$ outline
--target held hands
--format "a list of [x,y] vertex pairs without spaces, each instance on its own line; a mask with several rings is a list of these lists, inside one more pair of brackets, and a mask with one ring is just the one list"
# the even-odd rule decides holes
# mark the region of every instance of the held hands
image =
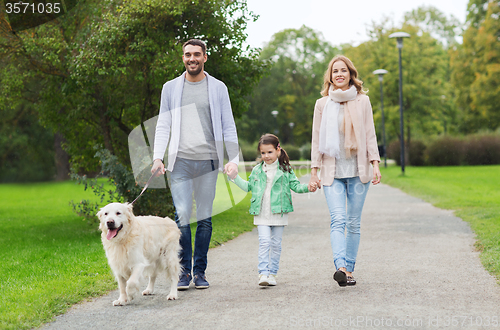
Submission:
[[308,184],[308,188],[309,192],[315,192],[318,188],[320,189],[322,188],[318,187],[317,183],[313,182],[311,182]]
[[224,169],[224,173],[228,175],[231,180],[235,179],[238,173],[238,168],[236,164],[231,162],[229,162],[225,165]]
[[164,174],[165,172],[165,168],[163,162],[159,159],[155,159],[151,170],[151,173],[154,174],[158,168],[162,168],[161,169],[159,172],[159,174]]
[[321,189],[321,181],[316,174],[311,173],[311,177],[308,185],[308,189],[310,192],[314,192],[318,189]]

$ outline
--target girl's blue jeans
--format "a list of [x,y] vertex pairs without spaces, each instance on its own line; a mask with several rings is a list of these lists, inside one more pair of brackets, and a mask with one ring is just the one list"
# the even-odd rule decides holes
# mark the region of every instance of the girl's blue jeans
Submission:
[[272,226],[258,225],[259,243],[259,248],[258,257],[259,261],[258,266],[259,274],[267,276],[271,274],[276,275],[279,269],[280,256],[281,252],[281,244],[284,226]]
[[336,269],[345,267],[348,272],[353,272],[355,265],[360,239],[360,226],[362,210],[367,192],[369,187],[369,183],[362,183],[358,177],[336,179],[331,186],[324,186],[324,192],[331,216],[330,237],[334,261]]

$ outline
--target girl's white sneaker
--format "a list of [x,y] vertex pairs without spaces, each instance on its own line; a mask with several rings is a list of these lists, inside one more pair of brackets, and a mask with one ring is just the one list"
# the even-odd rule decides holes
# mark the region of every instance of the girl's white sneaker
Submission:
[[269,285],[268,276],[263,274],[261,274],[259,278],[259,286],[267,286]]
[[268,277],[268,285],[271,286],[276,286],[277,284],[277,283],[276,279],[277,275],[270,274]]

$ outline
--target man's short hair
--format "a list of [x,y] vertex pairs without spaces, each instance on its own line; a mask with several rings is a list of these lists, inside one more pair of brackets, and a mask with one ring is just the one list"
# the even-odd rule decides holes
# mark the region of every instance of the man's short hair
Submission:
[[204,55],[206,52],[206,46],[204,42],[198,39],[190,39],[184,43],[182,47],[184,53],[184,50],[187,45],[189,45],[200,46],[202,49]]

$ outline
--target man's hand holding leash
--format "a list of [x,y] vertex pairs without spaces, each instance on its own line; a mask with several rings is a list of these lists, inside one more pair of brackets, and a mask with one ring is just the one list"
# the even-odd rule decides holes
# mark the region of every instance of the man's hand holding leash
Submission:
[[151,170],[151,173],[154,174],[158,168],[162,168],[161,169],[158,174],[165,174],[166,171],[163,162],[159,159],[155,159]]

